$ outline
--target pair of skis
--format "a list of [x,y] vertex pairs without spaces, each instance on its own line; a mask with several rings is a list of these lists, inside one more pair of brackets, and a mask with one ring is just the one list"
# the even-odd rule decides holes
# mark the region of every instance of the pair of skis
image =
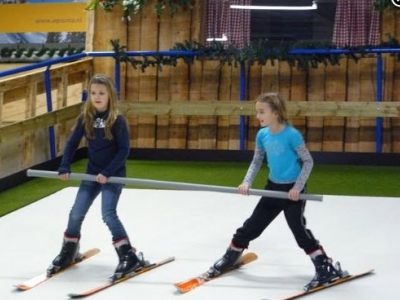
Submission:
[[[173,257],[169,257],[155,263],[150,263],[146,264],[143,268],[138,271],[125,275],[119,279],[111,280],[103,284],[97,286],[85,291],[78,293],[72,293],[68,294],[69,298],[73,299],[86,297],[94,294],[139,275],[171,262],[176,258]],[[31,289],[47,281],[53,277],[92,257],[100,252],[100,249],[94,248],[82,253],[82,259],[74,263],[50,276],[46,272],[35,277],[29,280],[14,286],[21,291],[26,291]]]
[[[118,279],[110,281],[85,291],[78,293],[70,293],[68,296],[72,299],[81,298],[89,296],[113,286],[117,284],[171,262],[176,258],[173,257],[169,257],[158,262],[145,265],[141,270],[126,275]],[[173,285],[182,293],[186,293],[200,286],[225,274],[241,267],[256,260],[258,255],[250,252],[243,255],[239,264],[234,268],[218,276],[209,277],[207,271],[197,276]],[[18,290],[25,291],[33,288],[77,264],[86,260],[100,252],[96,247],[83,253],[81,260],[50,276],[44,273],[20,284],[14,285]],[[319,286],[307,291],[302,291],[286,297],[281,298],[278,300],[291,300],[306,296],[340,284],[372,274],[375,271],[372,269],[365,272],[346,276],[321,286]]]
[[175,257],[169,257],[167,258],[162,260],[155,263],[151,263],[146,265],[141,269],[139,271],[133,272],[115,280],[110,280],[110,281],[103,284],[95,287],[83,292],[79,293],[71,293],[67,295],[72,299],[81,298],[89,296],[106,289],[120,283],[132,278],[149,271],[166,264],[170,262],[174,261]]
[[239,268],[245,265],[254,261],[258,258],[256,254],[251,252],[243,255],[239,264],[234,268],[224,273],[217,276],[209,277],[208,272],[205,272],[193,278],[188,279],[188,280],[177,283],[173,284],[181,293],[185,293],[190,291],[204,284],[221,276],[222,275]]
[[[186,293],[206,283],[219,277],[220,276],[239,268],[257,259],[257,255],[254,253],[247,253],[242,256],[241,262],[234,268],[216,277],[208,277],[208,273],[205,272],[195,277],[181,282],[173,284],[181,293]],[[363,272],[351,275],[347,275],[331,282],[314,288],[306,291],[302,291],[289,296],[277,299],[275,300],[291,300],[306,296],[326,289],[344,283],[369,275],[373,274],[375,270],[371,269],[370,270]],[[261,299],[264,300],[270,300],[268,299]]]
[[[283,298],[275,299],[278,300],[290,300],[297,299],[301,297],[321,291],[326,289],[332,287],[363,277],[370,275],[374,273],[374,269],[370,269],[370,270],[340,278],[329,283],[314,288],[306,291],[302,291]],[[268,299],[260,299],[263,300],[270,300]]]

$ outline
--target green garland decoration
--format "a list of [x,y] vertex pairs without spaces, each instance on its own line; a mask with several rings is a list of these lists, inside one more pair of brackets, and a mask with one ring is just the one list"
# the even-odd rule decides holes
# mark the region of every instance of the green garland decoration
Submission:
[[31,48],[27,49],[22,47],[12,48],[6,47],[0,48],[0,59],[7,60],[14,59],[19,62],[30,61],[37,61],[44,57],[47,59],[51,58],[62,57],[66,55],[71,55],[81,53],[85,51],[84,47],[76,48],[69,46],[62,48],[49,48],[44,46],[41,48]]
[[[86,9],[89,10],[94,10],[100,8],[107,12],[112,12],[115,6],[119,5],[123,5],[123,14],[122,19],[127,21],[131,20],[132,16],[140,12],[143,7],[147,4],[148,0],[91,0]],[[160,17],[164,11],[168,8],[171,16],[181,11],[185,12],[193,9],[196,3],[196,0],[157,0],[157,1],[154,7],[157,17]]]
[[[195,41],[186,41],[182,43],[177,43],[170,51],[192,51],[198,54],[194,56],[183,56],[185,55],[169,56],[157,55],[150,57],[145,56],[143,57],[127,56],[126,51],[126,46],[119,46],[119,40],[110,40],[115,54],[114,58],[120,62],[130,63],[133,68],[140,68],[143,73],[147,67],[156,67],[162,72],[162,66],[176,66],[179,58],[183,60],[189,65],[193,63],[195,59],[210,59],[219,60],[222,65],[231,65],[237,67],[244,62],[251,66],[255,64],[262,65],[266,65],[269,61],[273,66],[276,61],[285,61],[291,66],[303,71],[307,71],[311,68],[317,68],[321,63],[325,66],[332,65],[332,66],[339,65],[341,57],[347,57],[357,62],[361,57],[365,57],[368,49],[384,47],[387,48],[400,48],[400,42],[392,36],[388,36],[388,40],[376,46],[345,47],[340,49],[349,50],[358,52],[358,54],[351,53],[347,54],[292,54],[291,49],[322,49],[326,50],[339,49],[331,43],[311,42],[304,42],[288,44],[284,43],[277,45],[266,40],[258,40],[245,45],[243,48],[238,48],[234,44],[224,45],[223,43],[215,41],[211,42],[209,47]],[[400,61],[400,54],[396,54],[397,60]]]
[[374,4],[373,2],[374,9],[380,12],[381,12],[389,8],[395,8],[395,6],[391,0],[375,0]]
[[[157,55],[150,57],[145,56],[141,57],[134,57],[126,55],[127,47],[119,45],[119,40],[111,40],[112,47],[114,52],[114,57],[117,61],[128,63],[135,69],[139,68],[143,72],[149,67],[155,67],[161,72],[163,66],[171,66],[175,67],[180,59],[189,65],[193,64],[194,60],[210,59],[219,60],[222,65],[227,64],[237,67],[242,63],[246,63],[251,66],[255,64],[266,65],[269,61],[273,66],[276,61],[285,61],[292,67],[296,67],[300,70],[306,71],[310,68],[315,68],[322,64],[325,66],[330,65],[334,66],[339,64],[341,55],[333,54],[290,54],[291,49],[336,49],[336,47],[328,43],[315,43],[307,42],[288,44],[284,43],[277,45],[266,40],[260,40],[252,42],[239,49],[233,44],[225,45],[220,42],[212,41],[208,47],[195,41],[186,41],[182,43],[177,43],[169,50],[176,51],[193,51],[199,53],[194,56],[169,56]],[[24,62],[24,56],[28,60],[40,60],[41,57],[46,56],[46,59],[76,54],[84,52],[84,48],[74,48],[69,46],[64,48],[53,48],[43,47],[39,49],[35,48],[0,48],[0,58],[7,59],[13,58]],[[352,53],[344,55],[357,62],[360,58],[366,56],[366,49],[383,47],[386,48],[400,48],[400,44],[398,40],[388,34],[388,40],[377,46],[349,47],[343,48],[349,50],[358,51],[359,54]],[[399,62],[400,60],[400,54],[395,54]]]
[[[332,54],[320,55],[322,54],[294,55],[290,53],[290,49],[335,49],[336,47],[330,43],[310,42],[295,43],[291,44],[285,43],[277,45],[266,40],[260,40],[252,42],[239,49],[233,44],[225,45],[220,42],[214,41],[206,46],[194,41],[186,41],[182,43],[178,43],[170,50],[191,51],[197,51],[197,56],[168,56],[156,55],[152,57],[130,57],[126,55],[126,46],[120,46],[118,40],[110,40],[115,54],[114,58],[120,62],[130,63],[135,69],[140,68],[143,73],[149,67],[155,67],[162,72],[162,66],[176,66],[179,58],[183,60],[189,65],[193,63],[195,59],[219,59],[222,65],[227,64],[237,66],[242,63],[265,65],[269,62],[273,65],[276,60],[285,61],[292,67],[296,66],[300,70],[306,71],[310,68],[316,68],[320,64],[338,66],[341,55]],[[5,47],[0,49],[0,58],[10,58],[21,59],[34,57],[39,58],[45,55],[49,57],[71,55],[84,52],[84,48],[75,49],[69,46],[67,48],[59,49],[43,47],[39,49],[11,48]],[[106,11],[112,11],[115,5],[122,4],[124,8],[124,20],[130,20],[131,15],[137,13],[149,0],[92,0],[86,9],[95,9],[99,6]],[[158,17],[164,12],[165,8],[169,7],[170,14],[173,15],[178,12],[193,9],[196,0],[158,0],[154,7]],[[399,41],[388,34],[388,40],[377,46],[345,47],[344,49],[357,50],[359,54],[348,54],[344,55],[357,62],[359,58],[365,56],[364,51],[371,48],[384,47],[396,48],[400,47]],[[376,0],[373,7],[379,11],[383,11],[394,6],[391,0]],[[400,61],[400,55],[396,54],[397,60]]]
[[[115,6],[119,5],[123,5],[123,14],[122,19],[129,21],[131,20],[132,16],[140,12],[143,6],[147,4],[148,0],[91,0],[86,8],[88,10],[94,10],[99,7],[107,12],[112,12]],[[157,1],[154,7],[157,17],[160,17],[164,11],[168,8],[171,15],[173,15],[181,11],[188,11],[193,9],[196,3],[196,0],[157,0]],[[377,0],[373,3],[374,9],[382,11],[390,7],[394,7],[393,3],[389,0]]]
[[[266,40],[255,41],[245,45],[243,49],[239,49],[233,44],[225,45],[220,42],[214,41],[208,46],[203,45],[195,41],[186,41],[182,43],[176,43],[174,47],[170,50],[195,51],[200,53],[194,57],[182,56],[164,56],[158,55],[151,57],[140,57],[142,58],[128,57],[125,52],[126,46],[120,46],[118,40],[112,40],[111,43],[115,53],[115,59],[121,62],[130,63],[135,69],[139,68],[144,72],[147,67],[156,67],[161,71],[163,65],[172,66],[176,66],[178,59],[182,59],[188,64],[192,64],[195,59],[219,59],[222,64],[234,65],[236,67],[241,63],[246,62],[250,65],[257,63],[261,65],[265,65],[270,61],[272,65],[276,60],[283,61],[287,61],[291,67],[296,66],[301,70],[306,71],[310,68],[316,68],[319,64],[328,65],[339,65],[340,55],[332,54],[320,55],[322,54],[294,55],[290,53],[290,49],[337,49],[332,43],[309,42],[295,43],[291,44],[283,43],[277,46],[275,43],[271,43]],[[155,6],[155,10],[158,18],[167,6],[170,7],[171,16],[180,10],[185,11],[193,9],[196,0],[158,0]],[[345,47],[344,49],[358,51],[359,54],[350,53],[345,55],[357,62],[359,58],[365,56],[364,50],[379,47],[400,47],[398,40],[389,35],[388,41],[384,42],[377,46]],[[147,2],[147,0],[121,0],[124,7],[124,19],[129,21],[132,14],[136,14]],[[112,11],[113,7],[118,4],[120,0],[94,0],[88,5],[89,9],[95,9],[99,4],[105,11]],[[375,0],[373,8],[381,12],[386,9],[394,6],[391,0]],[[400,60],[400,55],[397,53],[397,60]]]

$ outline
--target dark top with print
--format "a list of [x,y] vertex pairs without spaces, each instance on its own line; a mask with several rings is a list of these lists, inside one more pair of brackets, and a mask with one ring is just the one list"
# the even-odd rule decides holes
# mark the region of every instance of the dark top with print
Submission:
[[68,140],[59,169],[59,174],[67,173],[71,173],[70,168],[70,164],[73,156],[80,143],[81,139],[85,136],[88,142],[88,155],[87,174],[96,175],[100,173],[107,177],[113,176],[122,177],[126,177],[126,167],[125,163],[130,151],[129,134],[126,120],[122,115],[118,115],[117,119],[111,129],[113,137],[113,139],[109,140],[105,138],[105,122],[107,121],[108,111],[95,115],[95,120],[93,125],[95,138],[87,138],[83,124],[83,115],[78,118],[76,127],[74,129],[72,134]]

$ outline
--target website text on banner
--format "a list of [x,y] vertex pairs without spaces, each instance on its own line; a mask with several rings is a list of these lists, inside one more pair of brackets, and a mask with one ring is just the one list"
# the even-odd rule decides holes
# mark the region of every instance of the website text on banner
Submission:
[[0,14],[0,33],[42,32],[82,32],[86,31],[86,22],[87,12],[85,9],[87,5],[86,3],[26,3],[22,4],[17,4],[1,5]]

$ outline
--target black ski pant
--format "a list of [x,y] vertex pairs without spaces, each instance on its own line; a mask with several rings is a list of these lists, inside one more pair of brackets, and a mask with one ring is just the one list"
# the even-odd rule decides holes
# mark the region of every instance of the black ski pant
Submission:
[[[311,231],[306,228],[306,220],[304,216],[306,201],[301,200],[297,201],[292,201],[288,199],[273,198],[264,196],[259,201],[252,214],[244,223],[242,227],[238,228],[232,239],[232,243],[236,246],[242,248],[248,248],[250,242],[260,236],[261,234],[276,217],[283,211],[288,225],[294,236],[299,247],[301,248],[308,254],[320,248],[319,241],[315,239]],[[288,192],[292,188],[294,184],[278,184],[268,180],[265,189],[268,190]]]

